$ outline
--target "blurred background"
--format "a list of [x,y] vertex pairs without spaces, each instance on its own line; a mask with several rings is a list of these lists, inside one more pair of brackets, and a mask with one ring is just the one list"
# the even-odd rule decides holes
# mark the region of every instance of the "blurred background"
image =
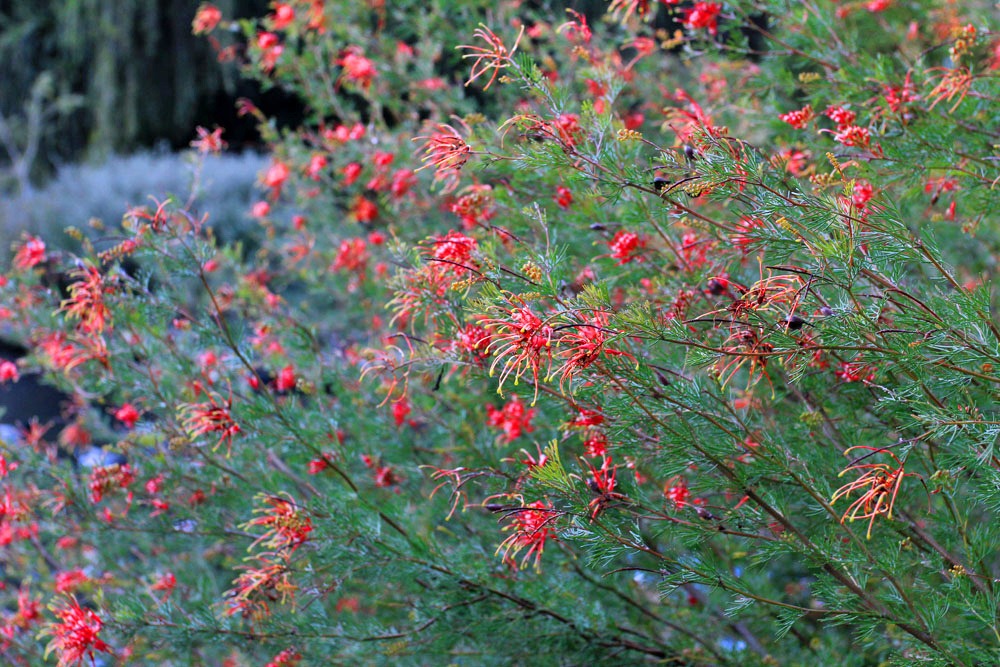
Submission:
[[[200,203],[218,225],[245,223],[255,179],[265,160],[257,152],[259,140],[252,119],[236,117],[235,100],[248,97],[270,115],[296,114],[298,106],[275,89],[264,94],[255,83],[242,78],[234,64],[220,63],[209,39],[192,35],[191,22],[201,0],[0,0],[0,246],[5,266],[10,245],[27,232],[46,235],[47,242],[58,244],[65,226],[85,227],[93,217],[113,225],[130,206],[148,203],[150,196],[187,195],[192,173],[182,154],[200,126],[223,126],[230,150],[223,156],[210,159],[203,174],[204,196]],[[268,0],[216,0],[226,18],[261,16],[268,11]]]

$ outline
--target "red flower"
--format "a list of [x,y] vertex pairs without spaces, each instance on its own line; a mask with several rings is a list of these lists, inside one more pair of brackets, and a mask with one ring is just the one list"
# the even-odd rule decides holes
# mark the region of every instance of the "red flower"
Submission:
[[694,7],[684,10],[684,25],[691,29],[707,29],[709,34],[714,37],[717,33],[717,18],[721,10],[721,4],[713,2],[696,2]]
[[70,597],[67,605],[53,611],[60,622],[51,624],[44,630],[44,634],[50,634],[53,638],[46,648],[46,657],[54,650],[57,654],[59,667],[82,664],[85,658],[89,658],[92,663],[95,661],[94,652],[98,651],[112,654],[112,649],[98,637],[104,622],[93,610],[82,608],[75,597]]
[[342,77],[352,82],[360,85],[363,89],[367,90],[377,74],[377,70],[373,62],[364,56],[361,47],[352,46],[347,48],[337,62],[343,69]]
[[296,377],[293,365],[288,365],[280,370],[275,380],[275,389],[280,393],[285,393],[295,388],[296,384]]
[[263,176],[262,181],[263,185],[271,190],[271,194],[272,198],[277,199],[280,195],[282,187],[287,180],[290,174],[290,170],[286,164],[279,161],[274,161],[270,166]]
[[496,357],[490,369],[491,376],[499,363],[504,359],[504,365],[499,380],[500,390],[509,376],[513,373],[515,384],[525,372],[530,368],[535,388],[535,397],[533,401],[537,399],[539,374],[543,353],[551,360],[551,341],[553,334],[552,327],[536,315],[527,306],[509,310],[509,319],[499,319],[485,320],[483,323],[498,330],[489,346],[496,349]]
[[366,248],[367,244],[365,240],[359,237],[359,238],[341,240],[337,255],[331,267],[333,271],[344,270],[360,274],[364,272],[369,258]]
[[395,424],[397,428],[401,427],[405,422],[407,416],[411,413],[412,409],[408,396],[404,395],[398,400],[393,402],[392,407],[392,411]]
[[812,106],[807,104],[805,107],[799,110],[794,110],[784,114],[779,115],[780,120],[784,121],[796,129],[804,129],[814,117]]
[[609,313],[602,311],[596,311],[588,316],[584,316],[580,323],[567,325],[559,341],[562,348],[558,356],[566,361],[560,370],[560,387],[568,379],[581,370],[590,366],[602,356],[624,356],[636,361],[630,353],[608,347],[607,342],[609,337],[616,335],[616,332],[607,328]]
[[205,154],[218,154],[229,145],[221,138],[224,129],[217,126],[214,130],[210,132],[204,127],[198,126],[196,130],[198,138],[192,141],[190,145],[200,153]]
[[233,420],[231,412],[232,404],[232,397],[223,403],[216,395],[208,394],[208,401],[202,403],[181,405],[181,412],[187,415],[183,422],[193,438],[209,433],[219,433],[219,438],[215,445],[215,449],[225,442],[227,446],[227,456],[231,447],[233,438],[241,432],[239,425]]
[[222,17],[221,11],[216,7],[209,3],[203,3],[198,9],[192,23],[192,28],[193,34],[204,34],[210,32],[215,29]]
[[155,582],[150,587],[150,591],[163,592],[164,596],[161,601],[168,600],[177,584],[175,575],[171,572],[166,572]]
[[846,127],[835,133],[834,140],[846,146],[852,147],[856,146],[864,148],[868,147],[870,143],[870,131],[866,128],[852,125]]
[[436,131],[430,135],[415,137],[413,141],[426,140],[422,148],[424,155],[421,161],[426,163],[416,171],[432,166],[436,168],[435,181],[441,181],[445,183],[444,192],[452,192],[458,184],[460,170],[468,160],[472,150],[455,128],[445,124],[439,124]]
[[273,70],[278,60],[281,56],[284,48],[276,34],[268,32],[263,32],[258,34],[257,39],[257,46],[261,51],[261,67],[265,73]]
[[537,570],[547,540],[556,536],[555,530],[550,525],[558,515],[552,507],[539,500],[521,507],[508,510],[507,518],[512,521],[504,530],[514,531],[498,546],[497,553],[503,552],[503,559],[511,563],[522,550],[527,549],[520,565],[522,569],[534,553],[535,559],[535,566]]
[[684,480],[679,478],[675,478],[667,483],[664,489],[664,496],[673,503],[675,507],[682,508],[687,504],[690,496],[690,492]]
[[572,204],[573,200],[572,192],[564,186],[558,186],[556,190],[556,195],[554,199],[561,208],[567,208]]
[[530,433],[534,430],[531,423],[536,411],[532,408],[526,408],[516,395],[500,410],[491,405],[486,405],[487,415],[487,425],[494,428],[500,428],[503,432],[501,438],[510,443],[520,437],[522,433]]
[[839,130],[843,130],[849,126],[853,125],[857,115],[852,111],[846,109],[840,106],[830,106],[823,113],[836,123]]
[[283,30],[293,23],[295,18],[295,13],[293,7],[286,3],[279,3],[274,6],[273,25],[274,30]]
[[55,592],[61,594],[70,593],[89,581],[91,579],[80,569],[71,570],[57,573],[55,579]]
[[133,429],[140,416],[138,411],[134,406],[129,403],[125,403],[117,410],[114,415],[116,419],[122,422],[128,429]]
[[31,268],[45,261],[46,259],[46,247],[44,241],[37,237],[28,237],[25,242],[18,250],[13,260],[14,266],[20,269],[26,269]]
[[393,486],[399,483],[399,479],[391,467],[389,466],[380,465],[375,467],[374,475],[374,479],[376,487],[381,487],[385,488]]
[[636,253],[646,246],[646,241],[636,234],[628,231],[619,230],[608,244],[611,250],[610,256],[618,260],[619,265],[627,264],[633,260],[642,261],[642,257]]
[[376,204],[362,196],[358,196],[353,205],[352,212],[357,222],[364,224],[373,221],[378,215],[378,208]]
[[583,129],[580,125],[579,120],[579,116],[575,114],[564,113],[559,115],[553,123],[558,139],[571,148],[575,145],[583,133]]
[[91,501],[96,504],[102,501],[105,495],[116,488],[126,489],[136,480],[129,464],[113,464],[109,466],[101,466],[93,469],[89,483],[89,488],[91,495]]

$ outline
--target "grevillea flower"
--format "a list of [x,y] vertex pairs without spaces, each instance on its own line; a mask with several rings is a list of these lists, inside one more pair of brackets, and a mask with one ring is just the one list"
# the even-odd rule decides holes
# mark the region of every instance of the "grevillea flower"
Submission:
[[780,120],[784,121],[796,129],[804,129],[814,117],[812,106],[807,104],[804,108],[792,111],[779,115]]
[[664,495],[667,500],[671,501],[676,508],[682,508],[688,504],[690,496],[690,491],[684,479],[675,477],[668,481],[664,488]]
[[131,403],[125,403],[114,412],[114,418],[123,423],[128,429],[133,429],[140,416],[139,412]]
[[497,331],[489,346],[495,349],[496,357],[490,369],[491,376],[502,360],[504,364],[499,380],[498,393],[502,390],[504,382],[513,374],[515,386],[527,370],[531,370],[535,392],[532,404],[537,400],[539,375],[543,357],[551,360],[552,354],[551,345],[553,333],[552,327],[532,312],[530,308],[526,306],[507,310],[507,318],[485,319],[483,324]]
[[70,297],[62,302],[61,309],[66,315],[68,319],[79,319],[79,330],[84,333],[102,333],[111,317],[110,311],[104,301],[104,295],[112,289],[101,274],[94,266],[88,265],[76,270],[73,275],[77,280],[69,286]]
[[487,425],[494,428],[500,428],[502,432],[501,438],[507,442],[512,442],[518,438],[524,433],[531,433],[534,429],[531,423],[536,411],[534,408],[527,408],[515,394],[500,410],[491,405],[486,405],[487,415]]
[[550,538],[555,539],[556,533],[551,524],[559,514],[550,505],[539,500],[508,511],[506,517],[512,522],[503,529],[513,532],[498,546],[497,553],[503,552],[504,561],[514,563],[517,555],[523,550],[527,549],[519,566],[523,569],[533,554],[535,558],[535,567],[538,568],[545,544]]
[[471,147],[466,143],[457,129],[448,124],[439,124],[436,131],[430,135],[415,137],[413,141],[426,140],[422,148],[424,155],[421,161],[425,163],[418,171],[432,166],[436,169],[435,180],[446,183],[444,192],[452,192],[457,186],[461,168],[466,164],[472,151]]
[[850,125],[841,129],[834,134],[834,140],[846,146],[866,148],[870,145],[870,131],[866,128],[854,125]]
[[473,36],[482,38],[488,46],[482,47],[471,45],[459,45],[456,49],[464,49],[470,52],[462,55],[462,58],[475,58],[470,74],[470,79],[464,84],[467,86],[484,74],[492,70],[492,76],[483,89],[488,89],[496,79],[500,71],[513,63],[512,55],[515,53],[525,29],[523,24],[513,47],[509,51],[505,46],[500,38],[491,30],[481,23],[479,28],[474,31]]
[[13,262],[14,266],[19,269],[26,269],[31,268],[45,261],[46,257],[46,247],[44,241],[37,237],[28,237],[23,245],[18,250],[14,257]]
[[608,339],[617,334],[607,326],[610,313],[603,311],[596,311],[583,317],[581,322],[560,327],[561,333],[559,340],[561,350],[558,356],[565,361],[559,372],[560,378],[560,387],[568,379],[581,370],[590,366],[602,356],[623,356],[635,361],[635,357],[627,352],[615,349],[607,345]]
[[627,497],[615,491],[617,484],[616,473],[618,465],[611,465],[611,457],[603,456],[601,468],[596,468],[588,462],[587,466],[590,472],[590,477],[587,481],[588,487],[597,496],[589,504],[591,511],[591,520],[593,520],[611,504],[616,501],[626,501]]
[[[91,500],[95,504],[101,502],[108,493],[116,488],[127,489],[136,479],[128,463],[95,467],[91,473],[89,485]],[[128,496],[131,497],[131,491]]]
[[271,191],[271,198],[276,199],[280,196],[282,188],[291,173],[288,167],[283,161],[274,161],[264,174],[261,180],[262,184]]
[[717,18],[721,11],[721,4],[713,2],[696,2],[693,7],[684,10],[684,25],[690,29],[707,29],[708,33],[714,37],[717,33]]
[[53,637],[46,649],[45,658],[54,651],[57,655],[59,667],[82,664],[85,658],[89,658],[91,663],[95,662],[95,651],[113,654],[110,646],[99,637],[104,623],[97,613],[90,609],[82,608],[76,598],[71,596],[68,603],[53,611],[60,622],[51,624],[42,632]]
[[378,72],[373,62],[364,56],[363,50],[355,45],[347,48],[337,62],[343,69],[342,78],[359,85],[365,90],[369,89]]
[[436,274],[451,275],[458,277],[464,277],[470,270],[474,270],[478,267],[472,256],[478,245],[477,240],[452,229],[444,236],[432,239],[432,246],[426,251]]
[[283,53],[284,47],[280,42],[279,38],[276,34],[269,32],[260,32],[257,37],[257,46],[261,52],[261,68],[266,73],[272,71]]
[[270,614],[269,602],[279,601],[283,604],[290,599],[294,600],[294,594],[298,587],[292,583],[289,569],[284,557],[269,552],[256,555],[257,566],[246,565],[236,568],[243,571],[233,583],[233,588],[226,592],[225,596],[228,604],[227,615],[241,614],[245,618],[260,622]]
[[225,130],[218,126],[210,132],[202,126],[198,126],[196,130],[198,138],[192,141],[190,145],[202,154],[218,154],[229,145],[220,137]]
[[272,548],[278,550],[289,548],[293,551],[308,539],[309,534],[313,528],[309,515],[294,502],[286,493],[284,497],[273,495],[264,495],[257,497],[268,506],[253,511],[262,515],[247,522],[246,527],[262,526],[268,530],[250,546],[263,543]]
[[192,30],[195,35],[208,33],[214,30],[222,18],[222,13],[218,8],[209,3],[203,3],[198,9],[192,23]]
[[272,18],[273,29],[278,30],[283,30],[288,27],[294,22],[295,16],[294,8],[290,5],[286,3],[277,3],[274,7],[274,12]]
[[639,253],[645,246],[647,242],[636,233],[623,230],[619,230],[609,243],[611,257],[617,260],[620,265],[626,264],[634,260],[639,261],[643,261]]
[[13,362],[5,360],[0,363],[0,384],[8,382],[17,382],[20,378],[17,365]]
[[224,402],[216,394],[208,393],[208,401],[195,404],[185,404],[180,407],[181,414],[185,415],[184,424],[193,439],[208,433],[214,433],[219,435],[215,448],[225,443],[227,447],[227,456],[231,451],[232,439],[241,432],[240,426],[234,421],[231,411],[232,405],[232,395]]
[[[854,491],[864,490],[861,496],[848,507],[841,518],[841,523],[847,520],[870,519],[866,537],[870,538],[875,519],[882,515],[891,520],[893,506],[904,477],[909,476],[919,477],[918,473],[906,473],[903,465],[895,455],[883,448],[862,445],[845,449],[845,455],[854,450],[863,449],[872,452],[857,459],[838,475],[843,476],[852,471],[865,471],[859,478],[843,486],[835,492],[831,499],[831,503],[835,503],[838,499],[850,496]],[[895,467],[886,463],[859,463],[863,460],[877,453],[886,453],[896,462]]]

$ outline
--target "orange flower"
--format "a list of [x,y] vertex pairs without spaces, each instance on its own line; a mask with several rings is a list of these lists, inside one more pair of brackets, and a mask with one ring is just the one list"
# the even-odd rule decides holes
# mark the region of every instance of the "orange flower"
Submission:
[[61,310],[66,313],[67,319],[76,319],[80,320],[79,331],[86,333],[102,333],[111,317],[111,313],[104,301],[104,295],[111,290],[105,283],[104,278],[96,268],[88,265],[82,267],[73,273],[77,279],[69,288],[70,298],[63,301],[61,305]]
[[[857,459],[838,475],[842,476],[852,470],[865,471],[859,478],[843,486],[834,493],[831,504],[857,490],[868,489],[846,509],[841,519],[842,524],[845,520],[870,519],[866,537],[870,539],[875,518],[881,515],[891,519],[894,502],[904,477],[909,476],[920,476],[916,473],[905,473],[903,465],[895,455],[884,448],[860,445],[846,449],[845,453],[862,448],[872,452]],[[898,467],[893,467],[885,463],[861,464],[860,461],[878,452],[885,452],[894,459]]]
[[277,496],[266,495],[261,497],[264,502],[271,507],[254,510],[262,515],[248,522],[246,527],[261,526],[268,528],[267,532],[256,540],[252,546],[262,543],[276,549],[281,549],[289,547],[293,550],[306,541],[313,528],[308,514],[298,506],[289,495],[287,499]]

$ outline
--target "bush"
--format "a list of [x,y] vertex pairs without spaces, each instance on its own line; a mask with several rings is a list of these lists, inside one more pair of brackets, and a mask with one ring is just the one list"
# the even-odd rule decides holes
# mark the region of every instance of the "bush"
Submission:
[[[654,3],[614,0],[608,15],[552,14],[520,4],[277,3],[263,20],[242,23],[247,74],[299,95],[309,118],[297,131],[280,132],[247,101],[272,149],[255,205],[259,239],[233,241],[182,200],[129,210],[112,249],[82,241],[66,295],[53,288],[43,239],[24,239],[3,288],[8,325],[35,353],[2,371],[9,378],[36,369],[76,399],[60,432],[33,424],[3,457],[7,653],[28,662],[44,644],[65,665],[108,655],[162,664],[327,664],[331,662],[505,664],[994,664],[998,657],[997,393],[1000,334],[992,317],[995,225],[997,50],[987,3]],[[94,441],[125,457],[87,469],[60,462]],[[222,40],[224,19],[205,4],[194,27]],[[195,147],[203,157],[219,149],[222,135],[201,129]],[[126,258],[142,267],[128,274],[115,269]]]

